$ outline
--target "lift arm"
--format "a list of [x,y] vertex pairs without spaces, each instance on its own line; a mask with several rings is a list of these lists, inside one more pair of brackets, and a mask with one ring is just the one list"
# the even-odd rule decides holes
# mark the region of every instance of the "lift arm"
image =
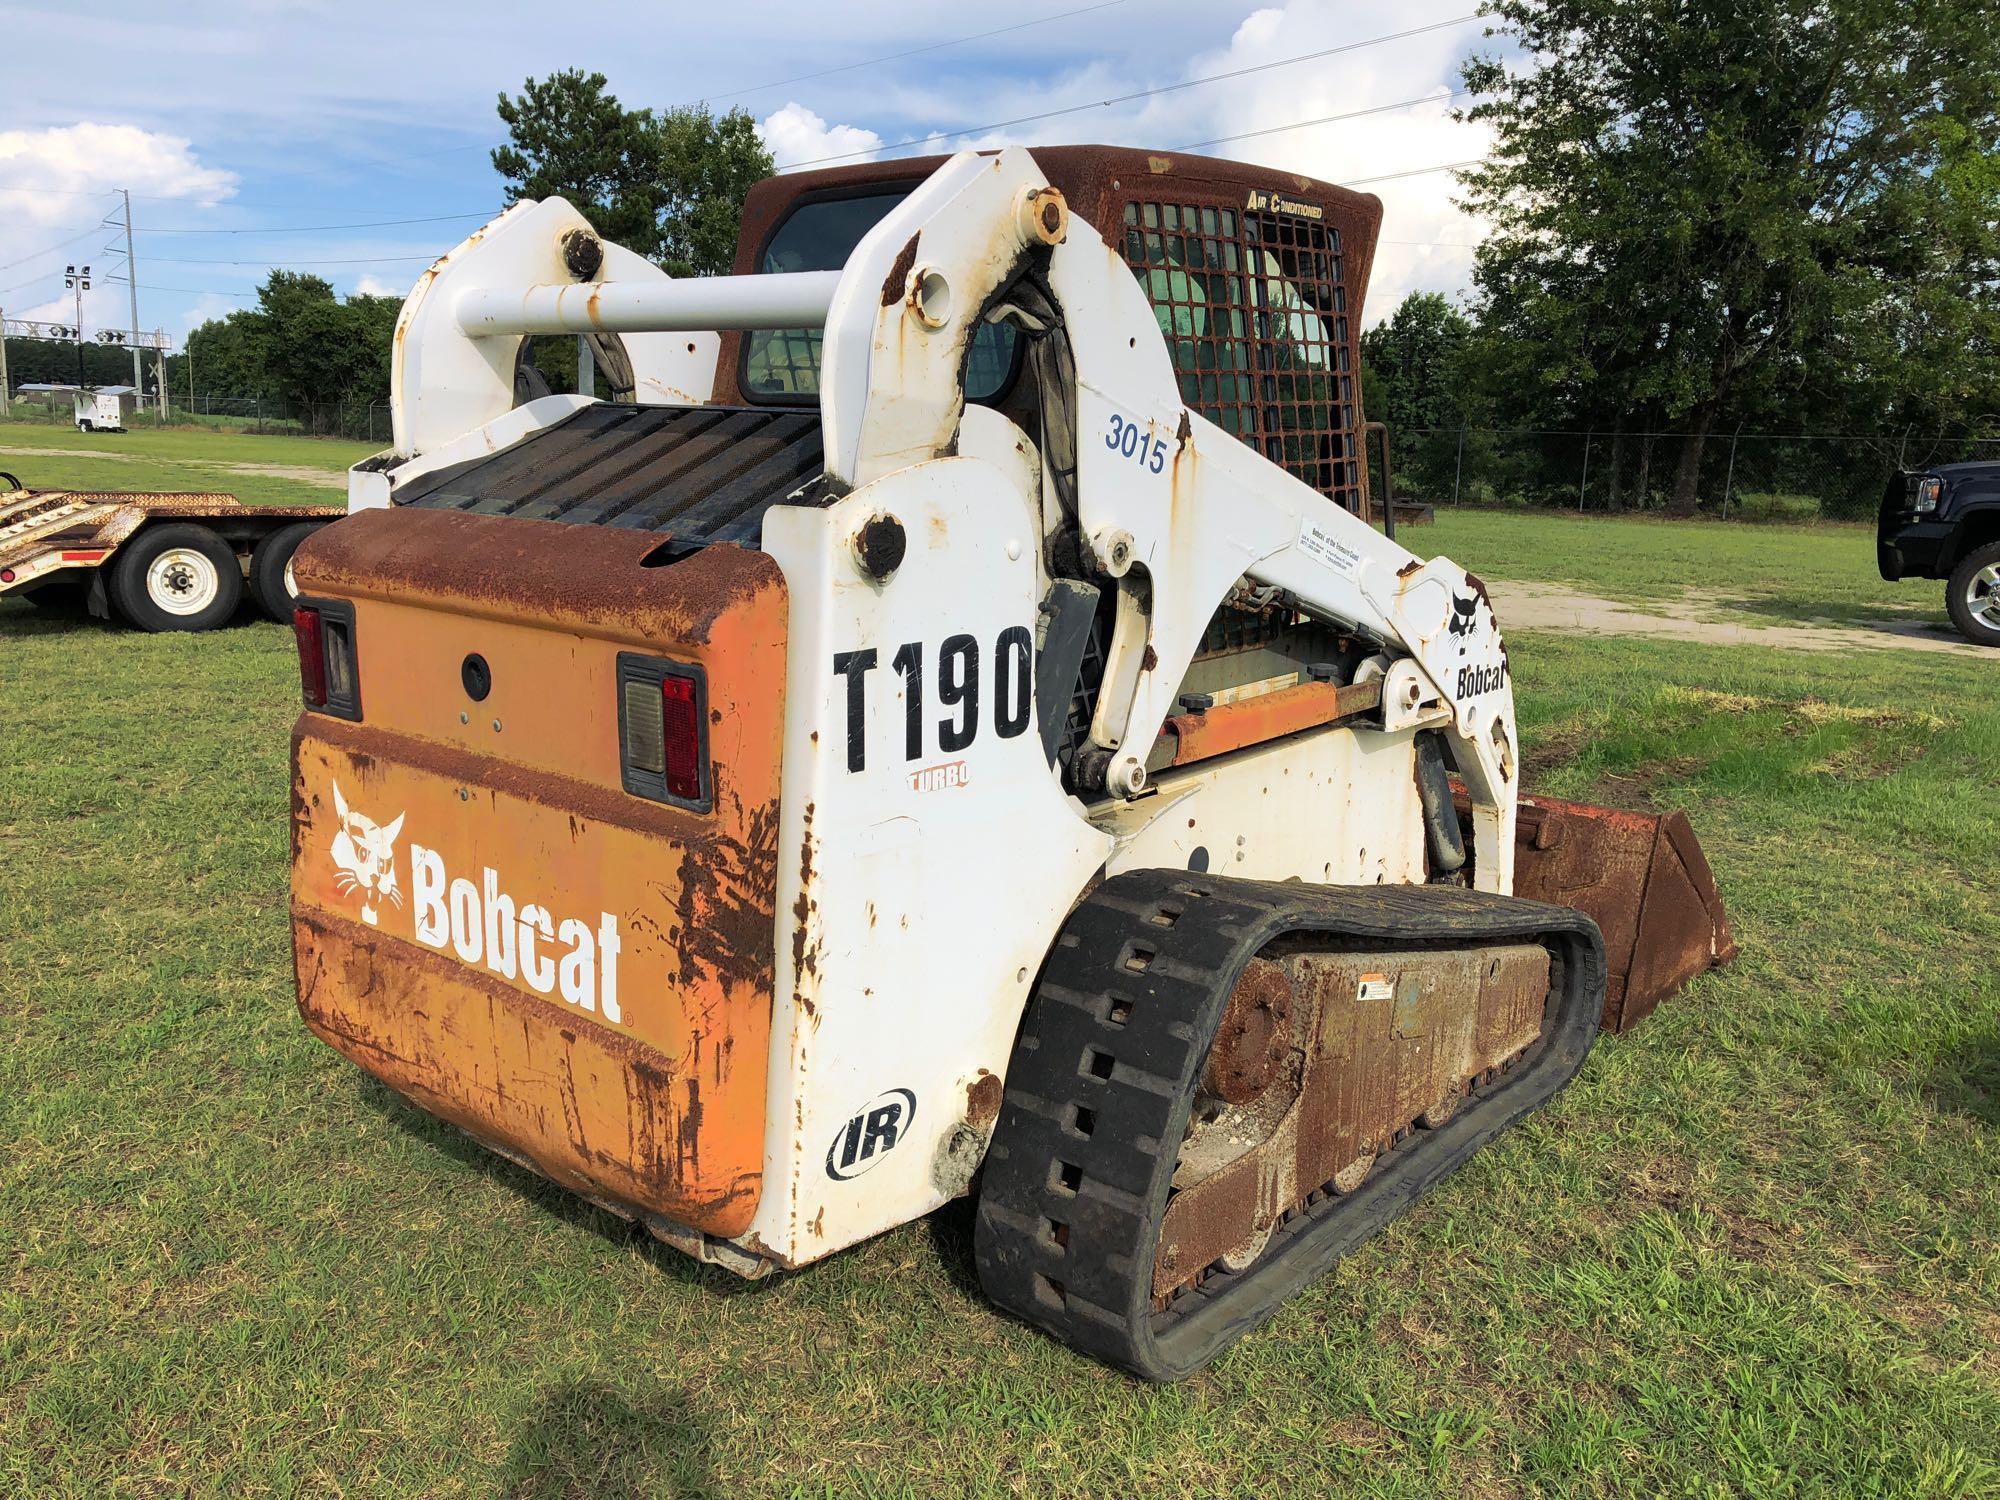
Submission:
[[[493,423],[510,405],[512,357],[524,333],[621,333],[630,344],[674,331],[824,326],[820,405],[828,485],[841,492],[958,449],[967,348],[983,322],[1007,318],[1056,352],[1041,378],[1044,514],[1057,505],[1074,528],[1085,569],[1117,587],[1118,616],[1090,739],[1106,755],[1105,788],[1130,799],[1146,787],[1145,760],[1213,613],[1240,582],[1273,588],[1306,613],[1380,644],[1385,726],[1434,725],[1444,733],[1471,797],[1476,881],[1485,890],[1512,890],[1517,738],[1506,650],[1484,585],[1445,558],[1420,559],[1189,409],[1180,397],[1166,340],[1130,269],[1090,226],[1072,217],[1028,150],[956,155],[883,217],[858,245],[841,272],[675,281],[611,246],[604,264],[619,280],[577,280],[563,251],[581,223],[560,199],[511,210],[429,271],[403,312],[396,369],[398,452],[422,452],[421,435]],[[411,399],[438,386],[460,404],[449,412],[417,412]],[[433,382],[419,360],[459,378]],[[686,346],[712,369],[712,351]]]

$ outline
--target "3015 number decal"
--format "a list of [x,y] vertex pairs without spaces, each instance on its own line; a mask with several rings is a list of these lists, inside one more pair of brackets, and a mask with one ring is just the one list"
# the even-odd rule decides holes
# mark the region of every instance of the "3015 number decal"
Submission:
[[1110,415],[1110,427],[1105,436],[1105,443],[1108,448],[1135,462],[1154,474],[1163,473],[1167,457],[1167,447],[1162,439],[1150,435],[1146,428],[1117,412]]
[[[894,652],[889,665],[901,677],[904,708],[903,752],[906,761],[922,760],[933,745],[941,752],[959,754],[975,743],[982,720],[982,654],[979,640],[963,633],[950,635],[936,648],[934,672],[926,668],[928,654],[922,642],[905,643]],[[1024,733],[1032,720],[1032,636],[1025,626],[1005,628],[994,642],[990,659],[992,730],[1000,739],[1012,738]],[[849,772],[861,772],[867,765],[866,716],[870,675],[879,665],[878,652],[873,648],[834,653],[832,671],[844,680],[847,733],[846,759]],[[941,714],[934,718],[927,711],[927,689],[934,692]]]

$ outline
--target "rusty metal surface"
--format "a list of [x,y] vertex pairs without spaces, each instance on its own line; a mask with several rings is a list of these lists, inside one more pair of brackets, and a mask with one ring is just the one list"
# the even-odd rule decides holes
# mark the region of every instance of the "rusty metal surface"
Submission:
[[1282,965],[1260,958],[1252,960],[1235,987],[1213,1042],[1204,1075],[1203,1090],[1230,1104],[1246,1104],[1265,1093],[1274,1081],[1291,1047],[1292,1014],[1295,1001],[1292,984]]
[[[302,594],[353,600],[363,723],[302,714],[294,739],[292,886],[299,1008],[314,1032],[405,1096],[594,1199],[717,1235],[741,1234],[753,1218],[760,1185],[777,919],[776,858],[786,619],[783,578],[768,556],[720,546],[660,569],[642,564],[660,538],[642,533],[425,511],[365,511],[311,538],[294,561]],[[633,648],[701,666],[707,683],[712,814],[627,795],[621,784],[617,655]],[[508,918],[483,926],[484,942],[419,929],[418,849],[435,892],[449,878],[451,907],[544,922],[538,959],[585,954],[587,933],[616,958],[554,983],[529,974],[527,938],[499,953]],[[491,672],[485,697],[467,699],[460,666],[476,650]],[[380,854],[357,886],[358,845]]]
[[[1369,479],[1360,458],[1361,397],[1359,339],[1362,312],[1382,214],[1380,199],[1294,173],[1204,156],[1095,145],[1035,147],[1032,154],[1070,207],[1122,253],[1162,310],[1181,309],[1181,337],[1168,337],[1187,404],[1351,510],[1361,510]],[[948,158],[932,156],[784,174],[754,185],[746,199],[733,271],[755,275],[765,248],[789,211],[803,199],[850,196],[879,185],[916,185]],[[1298,340],[1289,309],[1275,304],[1265,271],[1267,257],[1324,319],[1323,329]],[[728,405],[751,399],[739,381],[745,335],[723,336],[714,399]],[[1252,339],[1250,359],[1241,361],[1224,346],[1238,324]],[[1195,280],[1204,296],[1199,330],[1195,326]],[[1147,282],[1150,270],[1162,273],[1157,288]]]
[[424,508],[670,533],[684,542],[732,541],[756,545],[767,508],[823,472],[822,430],[816,413],[770,409],[692,408],[601,404],[585,408],[494,453],[424,475],[397,496],[398,508]]
[[[1609,973],[1602,1027],[1615,1033],[1629,1030],[1697,975],[1732,960],[1739,951],[1710,868],[1684,812],[1655,815],[1536,796],[1520,798],[1516,837],[1515,895],[1581,910],[1596,922],[1603,935]],[[1469,803],[1463,787],[1454,783],[1454,801],[1463,824],[1469,829]]]
[[648,566],[663,539],[648,532],[400,507],[356,513],[305,540],[293,561],[303,591],[391,602],[422,598],[427,608],[480,619],[509,621],[543,629],[572,629],[646,645],[697,646],[707,642],[721,616],[766,590],[783,587],[777,564],[764,553],[726,545],[707,547],[668,566]]
[[1541,944],[1525,943],[1470,949],[1329,953],[1305,951],[1268,956],[1295,995],[1287,1039],[1298,1073],[1267,1088],[1276,1110],[1250,1100],[1197,1125],[1182,1149],[1182,1160],[1207,1158],[1186,1184],[1177,1166],[1174,1195],[1163,1221],[1152,1283],[1155,1298],[1164,1297],[1215,1263],[1249,1252],[1308,1191],[1337,1180],[1343,1192],[1359,1187],[1374,1156],[1425,1120],[1443,1124],[1468,1086],[1507,1066],[1540,1036],[1550,985],[1550,956]]
[[[224,535],[234,535],[240,525],[304,519],[333,519],[345,513],[334,507],[246,507],[227,493],[48,490],[11,491],[0,505],[0,566],[22,571],[21,583],[31,583],[65,567],[99,567],[117,547],[152,520],[206,520],[224,522]],[[47,555],[53,552],[93,552],[99,556],[67,558]]]
[[1380,705],[1381,683],[1378,679],[1355,684],[1304,683],[1209,708],[1202,712],[1171,716],[1163,727],[1163,735],[1172,737],[1172,757],[1163,764],[1179,766],[1222,755],[1285,735],[1331,724],[1375,710]]

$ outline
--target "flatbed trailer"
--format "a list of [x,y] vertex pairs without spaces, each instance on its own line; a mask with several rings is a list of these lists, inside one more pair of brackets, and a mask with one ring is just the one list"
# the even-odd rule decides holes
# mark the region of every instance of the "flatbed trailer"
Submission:
[[344,508],[326,506],[245,506],[231,494],[216,492],[163,493],[25,488],[13,474],[0,473],[0,597],[21,595],[42,606],[84,604],[94,616],[119,619],[152,632],[214,629],[232,617],[246,590],[272,619],[290,621],[292,595],[291,558],[299,544],[320,526],[345,514]]

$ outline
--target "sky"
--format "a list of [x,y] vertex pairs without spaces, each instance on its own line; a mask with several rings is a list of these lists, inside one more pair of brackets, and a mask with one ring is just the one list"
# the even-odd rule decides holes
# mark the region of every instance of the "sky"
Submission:
[[1495,48],[1469,0],[1293,0],[1261,7],[1233,0],[999,0],[983,6],[781,0],[722,8],[631,0],[610,23],[602,12],[419,0],[188,0],[178,5],[31,6],[0,0],[0,57],[10,60],[0,124],[0,305],[7,317],[73,322],[64,267],[92,265],[83,327],[130,327],[120,188],[131,191],[142,329],[163,329],[176,344],[199,322],[249,305],[271,265],[320,273],[340,292],[405,293],[426,264],[500,210],[505,196],[487,154],[503,137],[495,97],[567,66],[602,72],[625,105],[742,107],[754,116],[780,168],[1010,144],[1101,143],[1202,151],[1354,185],[1381,196],[1386,211],[1364,320],[1378,322],[1412,289],[1464,296],[1482,224],[1456,208],[1454,174],[1432,168],[1477,160],[1489,145],[1486,127],[1450,118],[1463,60]]

